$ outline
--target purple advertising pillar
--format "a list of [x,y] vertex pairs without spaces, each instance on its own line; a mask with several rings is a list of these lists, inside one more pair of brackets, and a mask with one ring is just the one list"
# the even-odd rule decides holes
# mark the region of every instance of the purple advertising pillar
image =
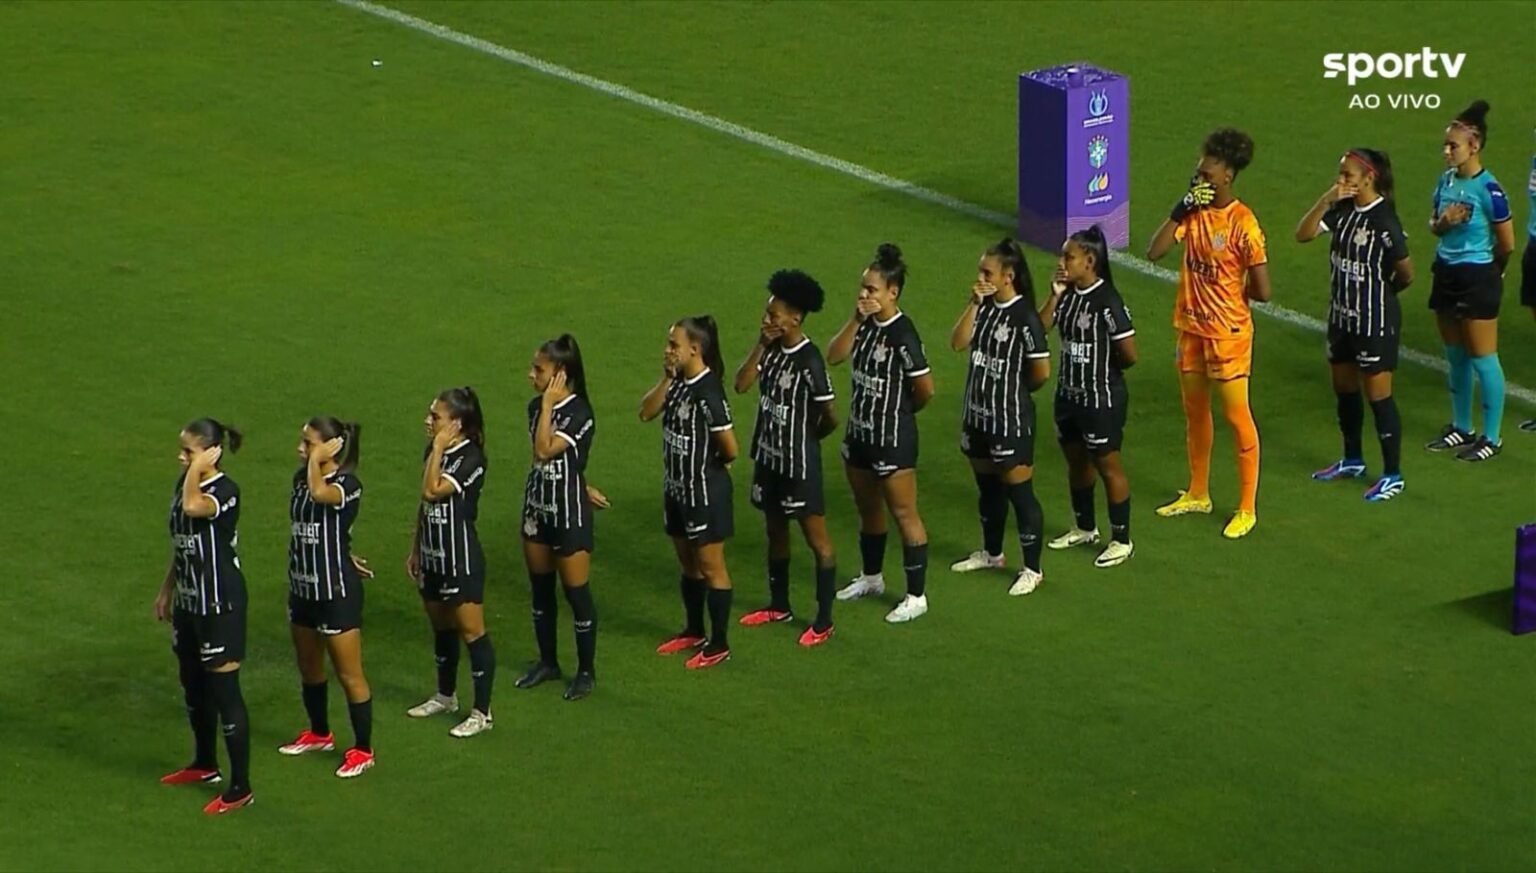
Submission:
[[1128,82],[1122,75],[1081,62],[1022,73],[1019,79],[1019,238],[1049,251],[1055,251],[1069,234],[1098,223],[1103,227],[1110,247],[1125,248],[1130,244]]
[[1536,631],[1536,524],[1530,524],[1517,529],[1512,628],[1512,633],[1521,634]]

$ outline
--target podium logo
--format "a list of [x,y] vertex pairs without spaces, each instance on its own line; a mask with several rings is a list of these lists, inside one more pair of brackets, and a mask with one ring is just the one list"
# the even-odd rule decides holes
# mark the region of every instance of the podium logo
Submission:
[[1109,173],[1102,173],[1091,177],[1088,183],[1088,192],[1091,194],[1098,194],[1107,190],[1109,186]]
[[1092,138],[1088,143],[1088,157],[1090,165],[1095,169],[1103,167],[1107,160],[1109,148],[1109,142],[1107,137],[1100,135]]
[[1099,117],[1104,115],[1108,112],[1109,106],[1109,98],[1106,90],[1101,90],[1092,93],[1089,100],[1088,107],[1090,115],[1094,117]]

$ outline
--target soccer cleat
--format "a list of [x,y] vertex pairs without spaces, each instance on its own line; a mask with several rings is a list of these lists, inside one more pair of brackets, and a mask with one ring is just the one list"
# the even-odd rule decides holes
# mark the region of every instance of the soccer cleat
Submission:
[[1129,559],[1134,553],[1134,543],[1124,543],[1117,541],[1111,541],[1107,547],[1097,556],[1094,562],[1095,567],[1102,568],[1107,568],[1119,565]]
[[1333,463],[1328,467],[1311,474],[1311,478],[1316,481],[1332,481],[1346,479],[1355,479],[1364,477],[1366,473],[1366,465],[1362,460],[1348,459],[1343,459]]
[[547,681],[562,679],[562,673],[558,666],[549,665],[540,661],[534,663],[525,673],[514,681],[515,688],[523,689],[531,689]]
[[844,601],[851,600],[867,596],[883,594],[885,589],[883,575],[861,575],[836,593],[836,599]]
[[1457,428],[1453,423],[1445,427],[1437,438],[1425,444],[1425,449],[1432,452],[1437,452],[1460,448],[1474,442],[1476,436],[1474,432]]
[[715,666],[731,658],[731,654],[728,647],[711,652],[707,649],[698,651],[684,664],[688,670],[700,670]]
[[1486,435],[1480,435],[1470,444],[1457,453],[1457,458],[1463,461],[1476,462],[1488,460],[1498,455],[1502,449],[1502,441],[1495,443],[1488,439]]
[[335,750],[333,734],[319,735],[307,729],[299,734],[297,738],[290,743],[279,747],[279,752],[284,755],[295,756],[311,752]]
[[706,644],[707,638],[701,634],[695,634],[685,631],[669,638],[657,647],[656,653],[662,655],[668,655],[700,648]]
[[1518,426],[1519,430],[1526,432],[1536,432],[1536,419],[1532,419],[1521,422]]
[[884,617],[887,623],[903,623],[911,621],[925,614],[928,610],[926,595],[918,596],[907,595]]
[[1043,582],[1043,573],[1025,567],[1019,571],[1014,582],[1008,590],[1008,594],[1014,596],[1029,595]]
[[341,778],[355,778],[374,766],[375,757],[373,752],[357,748],[352,748],[345,751],[343,764],[335,771],[335,775]]
[[788,610],[780,610],[770,607],[743,614],[739,620],[740,624],[744,626],[757,626],[772,623],[780,623],[787,622],[793,619],[793,613]]
[[204,808],[204,813],[210,815],[222,815],[249,805],[253,802],[254,794],[248,790],[244,795],[232,801],[226,800],[222,795],[214,797]]
[[595,675],[589,672],[578,672],[573,679],[564,693],[563,698],[568,701],[578,701],[590,695],[595,687]]
[[1173,517],[1193,513],[1208,514],[1212,512],[1213,506],[1209,497],[1195,498],[1186,491],[1180,490],[1178,498],[1155,509],[1156,514],[1161,517]]
[[1227,539],[1239,539],[1249,534],[1256,525],[1256,513],[1244,510],[1238,510],[1230,519],[1224,528],[1222,534]]
[[1062,550],[1095,543],[1099,540],[1100,535],[1098,529],[1084,530],[1074,527],[1048,542],[1047,547],[1054,550]]
[[493,720],[492,716],[477,709],[472,709],[469,717],[451,729],[449,734],[457,738],[467,738],[493,729]]
[[975,551],[966,557],[956,561],[950,565],[950,571],[958,573],[965,573],[985,569],[1004,568],[1006,561],[1005,555],[990,555],[984,549]]
[[424,718],[443,713],[453,713],[458,711],[459,705],[456,695],[443,695],[439,693],[420,704],[407,710],[407,715],[414,718]]
[[1382,476],[1364,495],[1363,499],[1369,502],[1382,502],[1392,499],[1405,489],[1405,483],[1402,476],[1397,474]]
[[806,629],[799,638],[799,645],[806,647],[811,647],[819,645],[828,641],[834,633],[835,626],[829,625],[823,630],[819,631],[813,626]]
[[165,785],[198,784],[217,784],[223,780],[220,771],[216,769],[206,769],[194,767],[185,767],[161,777],[160,783]]

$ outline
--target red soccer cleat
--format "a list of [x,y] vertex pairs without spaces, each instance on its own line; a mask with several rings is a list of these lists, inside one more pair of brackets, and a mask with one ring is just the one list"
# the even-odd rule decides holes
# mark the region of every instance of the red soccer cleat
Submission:
[[730,658],[730,649],[722,649],[712,654],[702,650],[698,652],[686,662],[686,668],[692,670],[700,670],[709,668],[722,663]]
[[253,793],[248,791],[245,795],[233,801],[225,801],[222,796],[215,796],[204,808],[204,813],[210,815],[221,815],[239,809],[252,803],[254,798]]
[[702,647],[708,639],[701,635],[694,635],[684,632],[675,635],[665,641],[657,647],[656,652],[661,655],[669,655]]
[[835,626],[830,625],[823,631],[817,631],[814,626],[807,628],[805,632],[799,637],[799,645],[806,647],[810,647],[819,645],[828,641],[834,632]]
[[293,756],[319,751],[334,751],[334,734],[319,735],[306,728],[291,742],[278,748],[281,754]]
[[216,784],[222,781],[221,773],[216,769],[203,769],[192,767],[185,767],[164,776],[160,779],[161,784],[170,785],[193,784]]
[[370,750],[365,750],[353,747],[345,752],[343,764],[335,772],[336,776],[343,778],[354,778],[373,766],[375,762],[374,753]]
[[741,617],[739,623],[744,626],[756,626],[771,623],[780,623],[792,620],[793,616],[792,612],[785,610],[778,610],[770,607],[747,613]]

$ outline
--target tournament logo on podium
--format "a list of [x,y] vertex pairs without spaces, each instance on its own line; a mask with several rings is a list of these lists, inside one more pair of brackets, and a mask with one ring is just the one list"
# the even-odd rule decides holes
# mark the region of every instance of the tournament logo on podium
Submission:
[[1122,75],[1080,62],[1020,74],[1019,85],[1019,238],[1054,252],[1068,235],[1097,223],[1103,227],[1110,247],[1123,248],[1129,245],[1129,142],[1128,80]]

